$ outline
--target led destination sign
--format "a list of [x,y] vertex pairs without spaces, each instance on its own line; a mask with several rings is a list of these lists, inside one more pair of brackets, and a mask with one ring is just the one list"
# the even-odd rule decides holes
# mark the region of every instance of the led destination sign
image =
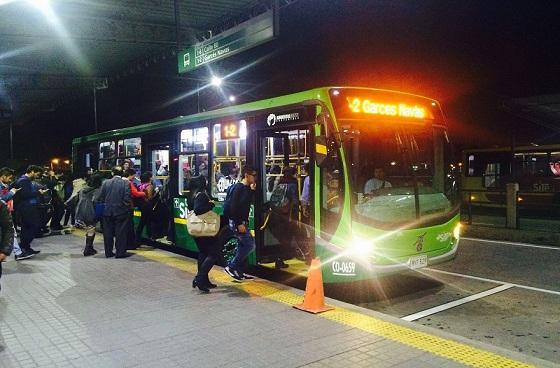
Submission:
[[384,103],[368,100],[370,99],[363,99],[356,97],[347,97],[348,105],[349,109],[354,113],[362,113],[376,115],[392,116],[410,118],[425,119],[428,115],[426,110],[423,106],[415,105],[411,105],[404,103]]

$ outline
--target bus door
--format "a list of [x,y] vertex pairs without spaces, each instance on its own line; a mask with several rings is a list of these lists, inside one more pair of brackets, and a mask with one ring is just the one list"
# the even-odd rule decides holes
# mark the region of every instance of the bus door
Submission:
[[153,178],[153,183],[155,187],[160,187],[167,181],[169,177],[170,167],[170,143],[164,143],[162,144],[156,144],[148,145],[147,150],[147,170],[152,172]]
[[[297,272],[298,266],[306,268],[304,262],[310,255],[313,249],[313,232],[309,229],[312,222],[313,181],[311,177],[306,181],[306,176],[310,175],[308,165],[313,163],[313,158],[311,154],[311,126],[298,127],[283,127],[278,130],[263,131],[258,135],[256,164],[258,173],[257,197],[255,203],[255,224],[257,261],[265,266],[287,268],[291,271]],[[283,188],[287,188],[282,174],[288,166],[295,173],[290,179],[292,191],[297,199],[287,210],[285,205],[282,209],[278,209],[278,200],[283,198]],[[305,186],[306,207],[302,206],[302,195]]]

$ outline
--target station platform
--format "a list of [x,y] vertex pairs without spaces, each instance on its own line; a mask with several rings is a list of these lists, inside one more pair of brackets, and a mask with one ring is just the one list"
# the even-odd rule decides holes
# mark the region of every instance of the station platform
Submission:
[[260,279],[235,283],[216,266],[210,276],[219,286],[209,294],[202,294],[190,287],[196,268],[196,260],[153,248],[142,248],[132,257],[124,259],[105,259],[98,235],[95,248],[101,253],[93,257],[82,257],[83,239],[77,230],[73,235],[53,236],[35,240],[32,246],[42,252],[33,259],[15,262],[12,257],[5,265],[0,298],[0,367],[233,367],[464,367],[552,367],[557,365],[481,343],[327,298],[334,310],[316,316],[291,307],[303,301],[303,291]]

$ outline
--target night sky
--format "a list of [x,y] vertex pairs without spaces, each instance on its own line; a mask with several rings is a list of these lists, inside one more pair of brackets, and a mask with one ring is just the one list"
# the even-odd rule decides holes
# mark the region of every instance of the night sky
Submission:
[[[551,135],[537,127],[514,118],[499,109],[501,99],[560,93],[560,1],[363,1],[302,0],[282,10],[280,38],[210,66],[216,74],[227,75],[241,66],[260,60],[252,67],[226,81],[227,92],[238,95],[238,103],[326,85],[350,85],[392,89],[424,95],[441,101],[448,116],[452,137],[462,147],[509,143],[508,130],[515,129],[520,138],[529,140]],[[196,112],[196,98],[190,98],[168,106],[167,101],[194,88],[197,83],[187,78],[207,79],[208,71],[204,68],[190,74],[178,76],[176,59],[170,58],[131,76],[110,81],[110,89],[99,92],[98,109],[100,131],[185,115]],[[43,114],[17,133],[17,157],[28,156],[35,159],[64,155],[69,156],[71,138],[93,132],[92,95],[84,95],[51,113]],[[222,100],[213,90],[202,94],[202,108],[209,108]],[[40,140],[27,138],[39,135],[44,138]]]

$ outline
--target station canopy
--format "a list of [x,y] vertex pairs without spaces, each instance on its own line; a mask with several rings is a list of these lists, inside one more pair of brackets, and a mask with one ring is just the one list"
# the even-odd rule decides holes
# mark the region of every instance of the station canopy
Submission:
[[[45,111],[52,111],[79,93],[91,93],[94,87],[103,88],[107,77],[113,78],[141,72],[147,67],[167,58],[175,59],[177,50],[196,43],[270,9],[273,0],[114,0],[0,0],[0,118],[12,118],[16,123],[24,122]],[[179,38],[176,25],[177,13],[179,20]]]
[[557,143],[560,132],[560,94],[553,94],[551,95],[542,95],[523,98],[507,99],[503,102],[503,109],[509,113],[517,117],[534,124],[539,127],[544,128],[548,131],[554,133],[553,135],[544,135],[546,143]]

